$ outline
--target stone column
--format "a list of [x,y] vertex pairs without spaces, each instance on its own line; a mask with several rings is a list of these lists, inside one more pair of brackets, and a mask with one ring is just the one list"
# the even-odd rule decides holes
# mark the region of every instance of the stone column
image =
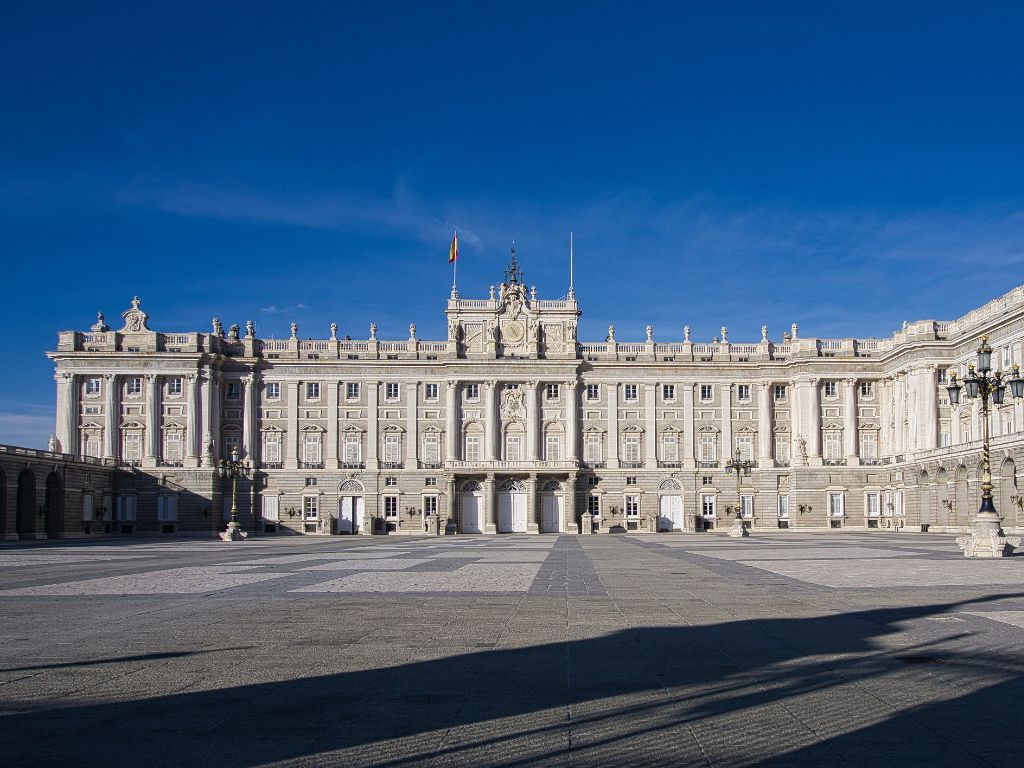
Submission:
[[720,384],[721,402],[721,429],[722,451],[721,461],[723,466],[733,455],[732,425],[731,406],[731,384],[727,383]]
[[406,447],[406,468],[411,469],[418,468],[418,393],[419,382],[414,381],[407,383],[407,411],[406,426],[407,432]]
[[788,385],[790,396],[790,425],[791,429],[790,436],[791,441],[790,450],[790,464],[795,467],[800,465],[801,459],[800,439],[804,434],[804,425],[801,410],[804,397],[804,385],[802,381],[794,379]]
[[537,473],[531,473],[528,478],[527,483],[527,533],[539,533],[541,530],[541,523],[542,511],[538,496],[538,477]]
[[287,384],[287,431],[285,443],[285,469],[298,469],[298,446],[299,438],[298,415],[298,402],[299,382],[290,380]]
[[808,458],[813,465],[821,465],[821,425],[820,380],[811,378],[807,392],[808,396],[808,402],[807,406],[808,418],[807,424]]
[[644,464],[645,468],[658,468],[657,442],[656,397],[657,383],[647,383],[645,387],[645,449]]
[[577,474],[571,471],[565,484],[564,508],[565,522],[565,533],[580,533],[580,527],[576,520],[576,492]]
[[574,379],[566,381],[567,419],[567,449],[566,459],[574,462],[578,460],[578,448],[580,441],[578,422],[578,382]]
[[682,386],[684,431],[683,448],[683,468],[692,468],[696,467],[695,460],[694,404],[694,392],[692,383]]
[[186,420],[186,430],[184,450],[184,466],[194,468],[199,466],[198,458],[200,454],[199,438],[200,424],[199,408],[200,402],[200,381],[198,373],[190,373],[185,377],[188,385]]
[[325,462],[325,469],[338,469],[339,434],[339,392],[340,382],[329,380],[324,383],[327,388],[327,416]]
[[242,454],[244,458],[254,462],[257,453],[255,440],[257,424],[255,401],[255,377],[251,373],[241,377],[243,389],[243,414]]
[[79,399],[79,394],[75,374],[63,372],[54,376],[57,386],[56,435],[58,442],[58,451],[78,457],[81,451],[79,444],[77,424],[77,414]]
[[935,367],[928,365],[921,370],[919,378],[919,431],[918,450],[931,450],[938,447],[938,392]]
[[977,441],[982,439],[981,414],[980,400],[976,399],[970,402],[971,409],[970,424],[970,431],[971,441]]
[[536,381],[530,381],[525,384],[526,389],[524,400],[526,404],[527,415],[526,454],[528,460],[535,461],[539,459],[539,440],[542,405],[540,399],[540,384]]
[[859,450],[857,438],[857,407],[856,388],[857,380],[852,378],[843,379],[843,392],[842,396],[843,410],[843,456],[849,464],[854,465],[859,463]]
[[495,391],[497,383],[495,380],[486,380],[484,384],[485,390],[485,460],[490,461],[496,460],[497,437],[499,431],[497,427],[497,416],[495,404]]
[[218,459],[223,458],[221,450],[221,388],[222,378],[220,372],[211,370],[210,375],[210,438],[212,442],[212,460],[215,465]]
[[105,390],[104,395],[104,429],[102,454],[104,458],[118,459],[119,454],[119,443],[118,439],[119,425],[119,380],[115,374],[105,374],[103,377]]
[[483,484],[483,496],[485,519],[484,533],[489,534],[496,533],[495,485],[495,477],[493,473],[488,473]]
[[154,374],[146,374],[145,379],[146,386],[145,399],[145,440],[143,458],[143,467],[155,467],[159,453],[158,443],[160,416],[159,378]]
[[893,455],[905,454],[906,450],[905,438],[906,434],[904,427],[906,416],[905,406],[906,402],[906,381],[904,372],[898,372],[894,378],[893,391]]
[[960,444],[962,441],[961,428],[961,418],[962,406],[951,406],[950,413],[950,445],[953,446]]
[[379,468],[378,454],[379,450],[379,391],[380,383],[374,380],[366,382],[368,408],[367,447],[367,455],[366,468],[374,470]]
[[459,458],[458,441],[459,431],[457,413],[457,382],[449,379],[446,384],[446,447],[445,460],[454,460]]
[[773,466],[772,423],[772,382],[761,382],[758,391],[758,465],[762,468]]
[[618,415],[618,392],[619,386],[617,382],[607,384],[608,407],[607,405],[608,415],[607,419],[608,429],[607,464],[608,468],[619,468],[619,438]]

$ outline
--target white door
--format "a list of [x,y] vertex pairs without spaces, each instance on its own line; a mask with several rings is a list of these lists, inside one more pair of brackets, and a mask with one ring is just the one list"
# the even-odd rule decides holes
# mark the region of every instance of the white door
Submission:
[[509,492],[498,493],[497,533],[508,533],[513,531],[513,494]]
[[542,522],[542,532],[562,532],[563,528],[563,499],[559,494],[553,493],[546,493],[543,495]]
[[362,533],[364,526],[364,499],[362,496],[354,497],[354,500],[353,533]]
[[515,532],[526,532],[527,528],[527,495],[524,493],[511,493],[513,510],[512,521],[512,530]]
[[462,493],[461,516],[461,533],[482,533],[480,517],[480,509],[481,495],[472,493]]
[[339,499],[338,533],[343,534],[352,534],[354,531],[354,507],[355,497],[344,496]]
[[678,495],[665,495],[660,498],[659,507],[659,531],[684,530],[684,523],[682,507],[682,497]]

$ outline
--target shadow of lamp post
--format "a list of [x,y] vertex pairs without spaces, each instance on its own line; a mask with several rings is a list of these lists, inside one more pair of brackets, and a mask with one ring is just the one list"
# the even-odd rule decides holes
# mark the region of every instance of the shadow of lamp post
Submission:
[[231,507],[230,520],[225,531],[219,535],[223,541],[242,541],[248,536],[241,528],[237,515],[237,480],[239,476],[248,477],[251,471],[251,464],[242,461],[237,446],[232,451],[230,458],[219,462],[217,472],[221,479],[231,479]]
[[957,543],[967,557],[980,557],[991,558],[1008,556],[1020,543],[1020,537],[1004,537],[1001,525],[1001,519],[994,505],[989,438],[989,423],[990,405],[998,406],[1003,403],[1007,386],[1015,399],[1024,397],[1024,381],[1021,377],[1019,367],[1014,364],[1011,378],[1004,382],[1001,371],[991,372],[992,349],[988,343],[988,337],[983,335],[981,345],[977,350],[977,366],[969,363],[967,375],[962,384],[957,381],[955,369],[950,369],[948,391],[950,405],[959,405],[962,390],[967,399],[978,399],[981,406],[982,440],[982,492],[980,509],[972,524],[972,534],[958,538]]
[[744,522],[743,517],[741,490],[742,476],[750,475],[753,462],[742,458],[741,450],[737,448],[734,456],[725,463],[726,472],[730,474],[735,473],[736,477],[737,499],[737,504],[735,508],[735,517],[727,533],[731,537],[741,537],[751,535]]

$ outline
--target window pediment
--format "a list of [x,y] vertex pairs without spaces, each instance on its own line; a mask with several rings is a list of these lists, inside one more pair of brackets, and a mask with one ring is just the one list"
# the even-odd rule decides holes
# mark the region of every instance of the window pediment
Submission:
[[120,428],[124,430],[144,430],[144,424],[137,421],[126,421],[121,423]]
[[747,434],[756,434],[758,430],[754,426],[745,423],[736,429],[736,433]]
[[321,426],[319,425],[314,425],[310,424],[302,427],[300,431],[307,434],[310,433],[323,433],[327,431]]
[[707,423],[703,423],[695,427],[695,432],[700,433],[717,433],[720,431],[718,427],[712,424]]

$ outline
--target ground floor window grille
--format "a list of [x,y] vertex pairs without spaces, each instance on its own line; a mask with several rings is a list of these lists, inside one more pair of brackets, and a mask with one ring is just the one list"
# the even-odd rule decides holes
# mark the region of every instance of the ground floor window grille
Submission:
[[279,519],[279,496],[275,495],[266,495],[262,497],[262,517],[264,521],[276,523]]

